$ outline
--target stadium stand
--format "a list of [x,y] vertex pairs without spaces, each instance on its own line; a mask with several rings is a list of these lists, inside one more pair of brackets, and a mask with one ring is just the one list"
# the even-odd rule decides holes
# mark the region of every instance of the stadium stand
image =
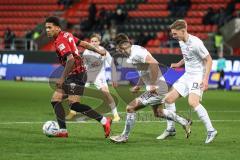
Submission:
[[45,17],[53,14],[53,12],[62,10],[64,6],[61,6],[57,5],[57,0],[22,0],[21,1],[17,0],[8,0],[6,1],[0,1],[0,12],[1,10],[0,19],[0,35],[2,38],[7,27],[9,27],[15,33],[16,37],[21,37],[25,35],[26,31],[34,29],[38,23],[44,22],[43,21]]
[[[61,12],[60,16],[64,18],[68,22],[69,26],[80,26],[80,28],[86,23],[89,16],[89,8],[91,4],[95,4],[97,10],[96,19],[100,19],[93,27],[85,27],[88,29],[83,31],[85,38],[95,31],[103,33],[103,26],[100,25],[101,15],[100,11],[104,10],[104,11],[107,16],[105,20],[107,25],[115,25],[117,32],[124,32],[134,39],[136,43],[143,45],[149,49],[152,53],[159,54],[179,54],[180,52],[177,45],[174,41],[170,43],[169,40],[168,27],[176,18],[184,18],[189,24],[188,28],[189,32],[206,41],[212,41],[214,33],[216,33],[219,25],[223,23],[203,24],[204,18],[211,7],[217,16],[222,9],[227,10],[232,2],[232,0],[186,0],[187,4],[184,10],[177,5],[177,10],[182,10],[183,14],[178,13],[173,13],[174,7],[170,0],[109,0],[88,0],[74,1],[73,6],[63,11],[63,6],[57,4],[57,0],[38,0],[34,1],[28,0],[24,0],[20,1],[16,0],[0,1],[0,36],[2,37],[7,27],[11,28],[16,35],[16,37],[22,37],[27,33],[25,32],[35,28],[37,24],[43,22],[44,18],[50,15],[55,15],[56,12]],[[127,14],[127,19],[120,23],[114,22],[114,15],[118,9],[120,9]],[[240,3],[234,3],[234,11],[233,16],[239,16]],[[52,50],[51,43],[50,43],[42,47],[42,50]],[[235,54],[240,54],[239,49],[235,49]]]

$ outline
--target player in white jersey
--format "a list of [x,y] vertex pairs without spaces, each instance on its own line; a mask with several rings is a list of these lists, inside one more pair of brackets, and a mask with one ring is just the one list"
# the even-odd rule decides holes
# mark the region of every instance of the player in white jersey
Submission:
[[116,143],[120,143],[127,142],[130,132],[134,125],[136,117],[136,111],[148,105],[152,106],[153,111],[155,116],[163,118],[172,120],[182,125],[186,133],[186,137],[188,138],[191,132],[190,127],[191,123],[192,122],[178,115],[174,112],[166,109],[162,109],[161,104],[162,106],[162,100],[165,96],[168,91],[168,87],[165,81],[159,68],[158,63],[147,50],[143,47],[136,45],[132,45],[128,37],[124,34],[118,34],[115,40],[119,52],[127,56],[127,63],[132,64],[138,70],[140,78],[138,84],[132,88],[132,92],[137,92],[140,88],[141,84],[146,86],[146,90],[143,94],[136,98],[126,106],[127,113],[124,131],[119,135],[110,137],[111,140]]
[[[206,110],[200,103],[202,96],[204,90],[205,92],[208,88],[208,84],[209,76],[211,70],[212,64],[212,59],[208,51],[201,40],[197,37],[187,33],[187,25],[186,21],[182,20],[176,20],[170,27],[172,36],[179,41],[179,42],[183,56],[183,59],[177,63],[172,63],[171,66],[173,68],[181,67],[185,63],[185,72],[183,76],[174,83],[172,89],[165,98],[165,102],[170,103],[174,103],[179,98],[188,96],[188,104],[192,107],[206,127],[207,133],[207,137],[205,141],[206,144],[213,141],[217,134],[217,130],[213,127],[210,119],[208,114]],[[166,135],[168,135],[165,130]]]
[[[113,87],[117,87],[116,78],[116,68],[114,64],[113,59],[108,51],[105,56],[98,56],[100,55],[95,52],[87,49],[83,52],[83,58],[84,58],[87,70],[87,74],[88,78],[87,82],[93,82],[97,89],[101,90],[108,104],[112,111],[113,117],[113,121],[116,122],[120,121],[120,119],[115,102],[109,91],[108,85],[106,79],[105,67],[107,62],[109,67],[110,66],[111,66],[112,72],[112,83]],[[97,48],[105,49],[100,45],[101,40],[101,36],[95,33],[90,36],[90,43]],[[72,118],[72,116],[76,115],[76,112],[72,111],[70,111],[70,113],[67,118]]]

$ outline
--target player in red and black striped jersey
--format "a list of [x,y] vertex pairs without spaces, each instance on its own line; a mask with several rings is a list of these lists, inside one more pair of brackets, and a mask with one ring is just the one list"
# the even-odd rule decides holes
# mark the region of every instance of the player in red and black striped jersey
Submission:
[[52,97],[51,103],[54,109],[60,129],[56,137],[68,137],[68,133],[66,128],[65,117],[65,113],[61,103],[65,95],[67,95],[70,106],[73,111],[79,112],[89,117],[98,121],[103,125],[105,133],[105,137],[109,136],[111,128],[111,119],[103,116],[95,111],[89,106],[84,104],[80,104],[80,96],[83,94],[84,88],[87,78],[86,70],[83,61],[82,57],[79,55],[78,50],[76,45],[79,45],[85,48],[93,51],[98,53],[103,56],[106,54],[106,50],[101,50],[84,41],[82,41],[72,35],[71,33],[62,31],[61,28],[59,18],[55,17],[48,17],[45,22],[45,25],[47,36],[54,39],[54,43],[59,61],[62,66],[64,66],[64,69],[60,78],[56,83],[57,88],[54,93]]

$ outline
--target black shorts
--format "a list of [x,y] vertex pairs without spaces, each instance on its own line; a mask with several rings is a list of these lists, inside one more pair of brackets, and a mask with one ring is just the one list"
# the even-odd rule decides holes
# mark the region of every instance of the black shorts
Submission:
[[62,87],[65,93],[65,94],[70,95],[81,95],[79,96],[83,95],[85,84],[87,80],[87,76],[86,72],[82,72],[82,73],[71,75],[69,75],[66,79],[63,84],[63,87]]

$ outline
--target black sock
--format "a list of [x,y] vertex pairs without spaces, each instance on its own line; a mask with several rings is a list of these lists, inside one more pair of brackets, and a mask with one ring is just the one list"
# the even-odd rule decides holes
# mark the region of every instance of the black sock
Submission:
[[62,106],[61,102],[58,102],[54,101],[56,102],[51,102],[52,105],[54,109],[55,113],[56,114],[58,123],[60,128],[62,129],[66,129],[65,116],[65,112]]
[[79,112],[87,116],[100,122],[103,117],[102,115],[101,115],[90,107],[90,106],[83,104],[78,103],[80,102],[76,102],[72,104],[71,105],[71,109],[77,112]]

